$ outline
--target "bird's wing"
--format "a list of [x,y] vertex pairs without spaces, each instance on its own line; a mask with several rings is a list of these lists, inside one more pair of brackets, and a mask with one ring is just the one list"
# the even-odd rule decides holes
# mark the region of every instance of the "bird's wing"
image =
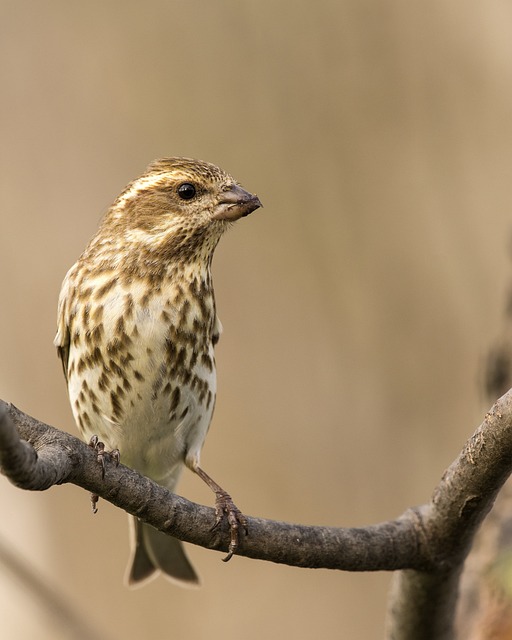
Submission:
[[218,316],[216,314],[215,321],[215,322],[212,335],[212,342],[214,346],[218,343],[219,340],[223,330],[222,324]]
[[68,322],[69,292],[70,286],[69,272],[64,279],[59,297],[57,323],[57,333],[54,340],[54,344],[57,349],[57,353],[62,363],[64,375],[67,381],[67,375],[70,341],[70,334]]

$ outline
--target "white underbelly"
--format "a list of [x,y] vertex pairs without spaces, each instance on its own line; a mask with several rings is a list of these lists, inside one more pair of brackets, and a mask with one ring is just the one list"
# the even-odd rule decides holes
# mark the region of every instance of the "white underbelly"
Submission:
[[[121,399],[123,406],[123,415],[120,421],[112,417],[110,396],[106,394],[96,396],[103,401],[95,403],[99,411],[94,411],[90,402],[81,403],[80,408],[76,407],[75,402],[81,391],[76,392],[77,388],[82,386],[83,380],[75,384],[70,379],[70,397],[77,422],[82,417],[82,430],[84,438],[88,440],[94,435],[104,442],[107,449],[119,449],[122,463],[171,488],[177,480],[186,454],[198,457],[212,418],[214,399],[207,406],[189,386],[180,386],[180,401],[171,409],[173,396],[162,389],[155,398],[150,389],[141,385],[135,385],[136,399],[132,407],[131,400]],[[94,388],[94,381],[99,375],[92,369],[85,378],[90,388]],[[208,383],[215,394],[215,373],[208,375]],[[84,424],[83,415],[87,416],[91,419]]]
[[198,459],[211,419],[215,402],[216,384],[213,344],[203,345],[202,353],[190,342],[169,344],[169,326],[155,321],[156,312],[162,310],[160,305],[156,310],[146,310],[136,318],[138,325],[126,323],[124,339],[109,347],[108,337],[114,334],[114,328],[119,316],[104,313],[103,322],[106,339],[96,357],[85,339],[71,345],[68,366],[68,386],[72,410],[84,438],[89,439],[94,435],[104,442],[107,449],[119,449],[122,462],[170,488],[175,485],[186,456]]

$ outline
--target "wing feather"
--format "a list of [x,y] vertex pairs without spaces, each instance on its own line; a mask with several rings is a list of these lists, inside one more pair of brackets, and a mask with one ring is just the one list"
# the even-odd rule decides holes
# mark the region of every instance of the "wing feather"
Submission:
[[63,282],[59,298],[57,320],[57,333],[54,340],[54,344],[57,349],[57,354],[61,361],[66,382],[68,381],[68,368],[70,344],[69,315],[70,271],[67,274]]

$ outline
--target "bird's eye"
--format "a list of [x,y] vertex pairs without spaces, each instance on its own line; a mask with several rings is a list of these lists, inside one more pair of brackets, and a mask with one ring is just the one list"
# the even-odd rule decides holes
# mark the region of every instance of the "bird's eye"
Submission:
[[180,185],[177,190],[179,197],[185,200],[191,200],[196,194],[196,190],[195,186],[191,183],[185,182]]

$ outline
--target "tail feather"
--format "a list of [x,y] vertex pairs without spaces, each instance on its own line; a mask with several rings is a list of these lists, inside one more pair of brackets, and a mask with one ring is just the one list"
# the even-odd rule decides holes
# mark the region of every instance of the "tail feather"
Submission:
[[170,581],[184,587],[194,587],[199,586],[199,579],[185,552],[181,541],[165,534],[135,518],[130,516],[132,555],[127,571],[126,582],[131,587],[137,587],[157,576],[160,570]]

